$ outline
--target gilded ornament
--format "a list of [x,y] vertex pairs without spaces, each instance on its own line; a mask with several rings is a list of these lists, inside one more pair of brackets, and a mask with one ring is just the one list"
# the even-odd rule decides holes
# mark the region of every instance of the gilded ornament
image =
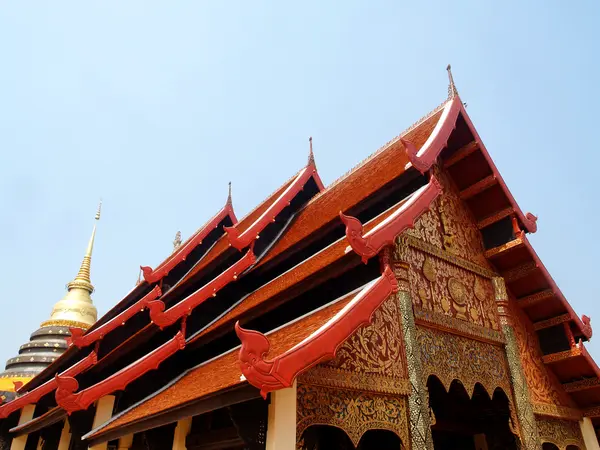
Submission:
[[427,280],[431,282],[435,282],[436,280],[436,274],[434,266],[431,258],[427,257],[424,262],[422,270],[424,275]]
[[304,384],[298,384],[297,423],[297,446],[302,441],[304,431],[312,425],[330,425],[340,428],[345,431],[355,446],[359,443],[360,439],[365,432],[371,429],[382,429],[391,431],[398,435],[404,444],[409,443],[409,437],[406,402],[405,397],[395,397],[327,387]]
[[476,298],[482,302],[486,300],[486,291],[482,281],[479,277],[475,277],[474,285],[473,287],[473,291],[475,295]]
[[555,445],[561,450],[565,450],[570,445],[574,445],[582,449],[586,448],[583,440],[578,422],[565,420],[545,418],[537,418],[537,425],[540,437],[542,443],[551,443]]

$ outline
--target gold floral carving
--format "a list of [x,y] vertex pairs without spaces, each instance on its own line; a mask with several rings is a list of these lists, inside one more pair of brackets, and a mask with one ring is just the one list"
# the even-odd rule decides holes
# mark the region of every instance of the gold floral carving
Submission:
[[555,445],[561,450],[565,450],[570,445],[574,445],[582,449],[586,448],[583,440],[578,422],[557,419],[541,418],[537,418],[537,425],[542,443],[551,443]]
[[336,358],[326,363],[327,366],[343,370],[349,372],[378,375],[386,377],[407,378],[406,365],[401,327],[399,319],[400,315],[396,298],[392,295],[375,313],[372,324],[368,326],[359,328],[338,350]]
[[299,443],[305,430],[312,425],[330,425],[340,428],[345,431],[356,447],[365,432],[371,429],[382,429],[391,431],[398,435],[405,446],[409,441],[406,398],[333,388],[299,383],[298,388],[297,419],[297,438]]
[[501,332],[485,327],[480,326],[476,324],[453,318],[441,313],[437,313],[432,311],[414,307],[415,320],[417,324],[464,336],[479,340],[485,342],[496,344],[504,344],[505,340]]
[[479,230],[476,223],[467,207],[459,197],[459,193],[453,183],[443,171],[435,169],[437,178],[443,188],[443,193],[434,203],[429,212],[422,215],[415,225],[414,229],[407,231],[406,233],[439,249],[484,267],[490,267],[483,254],[484,250]]
[[[498,312],[490,279],[463,268],[427,254],[408,244],[405,252],[411,264],[409,273],[411,294],[417,306],[425,310],[429,310],[494,330],[500,331]],[[430,282],[424,272],[435,272],[435,282]],[[478,287],[476,296],[474,286]]]
[[532,403],[533,412],[538,416],[544,416],[577,421],[582,418],[582,413],[579,409],[567,407],[558,406],[554,404]]
[[524,375],[528,385],[532,404],[538,404],[555,405],[559,407],[576,408],[573,402],[565,392],[553,373],[546,368],[536,335],[531,323],[522,311],[512,301],[509,305],[511,315],[514,319],[513,324],[514,333],[518,348],[521,363]]
[[426,279],[431,282],[435,282],[436,280],[436,275],[434,266],[430,257],[426,257],[422,267],[423,273]]
[[300,383],[363,391],[400,395],[408,395],[410,391],[409,379],[384,376],[376,374],[355,372],[329,367],[323,365],[319,365],[300,375],[299,380]]
[[492,397],[495,388],[501,388],[510,399],[512,390],[510,383],[505,353],[502,347],[439,331],[418,326],[417,331],[417,340],[421,353],[424,381],[431,375],[436,376],[448,391],[453,380],[459,380],[464,386],[468,393],[472,396],[476,383],[481,384]]

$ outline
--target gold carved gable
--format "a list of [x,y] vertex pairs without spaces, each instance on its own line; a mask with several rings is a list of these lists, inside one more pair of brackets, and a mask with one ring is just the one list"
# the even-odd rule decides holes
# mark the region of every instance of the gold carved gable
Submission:
[[467,207],[460,198],[457,189],[444,172],[439,171],[435,174],[443,188],[443,193],[433,204],[429,211],[422,215],[413,229],[406,231],[407,234],[460,257],[487,268],[489,265],[484,255],[484,249],[480,234],[475,221]]
[[326,366],[353,373],[361,373],[384,377],[407,378],[406,362],[397,300],[395,296],[390,296],[375,313],[371,324],[360,328],[348,339],[344,342],[337,352],[336,358],[326,363]]
[[578,447],[582,450],[586,448],[583,440],[578,422],[558,419],[546,418],[538,418],[536,421],[540,438],[542,443],[551,443],[555,445],[561,450],[565,450],[570,445],[574,445]]
[[514,329],[520,355],[521,363],[532,401],[534,405],[534,411],[538,405],[537,411],[544,410],[540,405],[557,405],[571,408],[575,407],[574,403],[564,391],[556,377],[548,370],[543,362],[538,340],[530,321],[520,309],[520,308],[511,301],[510,308],[514,321]]
[[381,429],[391,431],[398,435],[404,445],[408,445],[409,438],[406,397],[401,397],[312,385],[299,383],[297,393],[297,448],[303,449],[302,440],[304,431],[312,425],[328,425],[338,427],[345,431],[356,447],[365,432],[371,429]]
[[411,295],[414,302],[419,308],[473,323],[496,331],[500,330],[497,307],[494,297],[494,290],[490,279],[467,269],[425,252],[412,246],[408,246],[404,251],[411,267],[409,274]]
[[436,376],[448,391],[453,380],[460,380],[469,395],[473,394],[477,382],[483,386],[491,397],[498,386],[504,391],[508,398],[512,398],[512,392],[511,388],[506,355],[502,346],[490,344],[424,327],[417,326],[417,342],[420,349],[424,381],[425,385],[430,374]]

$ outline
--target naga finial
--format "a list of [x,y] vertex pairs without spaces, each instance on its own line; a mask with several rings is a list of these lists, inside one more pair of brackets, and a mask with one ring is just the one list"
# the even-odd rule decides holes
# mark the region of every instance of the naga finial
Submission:
[[455,97],[458,96],[458,92],[456,86],[454,82],[450,64],[448,64],[446,69],[448,73],[449,80],[448,93],[448,98],[450,99]]
[[181,232],[179,231],[177,231],[175,238],[173,242],[173,252],[174,252],[180,247],[182,243],[181,236]]
[[312,141],[312,137],[309,137],[309,152],[308,165],[314,164],[315,160],[314,159],[313,146]]

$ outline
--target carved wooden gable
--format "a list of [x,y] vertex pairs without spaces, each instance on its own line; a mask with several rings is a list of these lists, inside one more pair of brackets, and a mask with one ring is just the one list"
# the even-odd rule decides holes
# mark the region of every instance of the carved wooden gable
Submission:
[[425,213],[416,223],[414,229],[405,232],[406,239],[409,244],[404,256],[411,265],[410,278],[412,300],[418,308],[476,324],[496,331],[500,329],[492,285],[490,278],[493,274],[485,257],[480,234],[475,222],[466,206],[460,198],[454,185],[442,171],[436,175],[444,189],[443,193],[433,204],[429,212]]

